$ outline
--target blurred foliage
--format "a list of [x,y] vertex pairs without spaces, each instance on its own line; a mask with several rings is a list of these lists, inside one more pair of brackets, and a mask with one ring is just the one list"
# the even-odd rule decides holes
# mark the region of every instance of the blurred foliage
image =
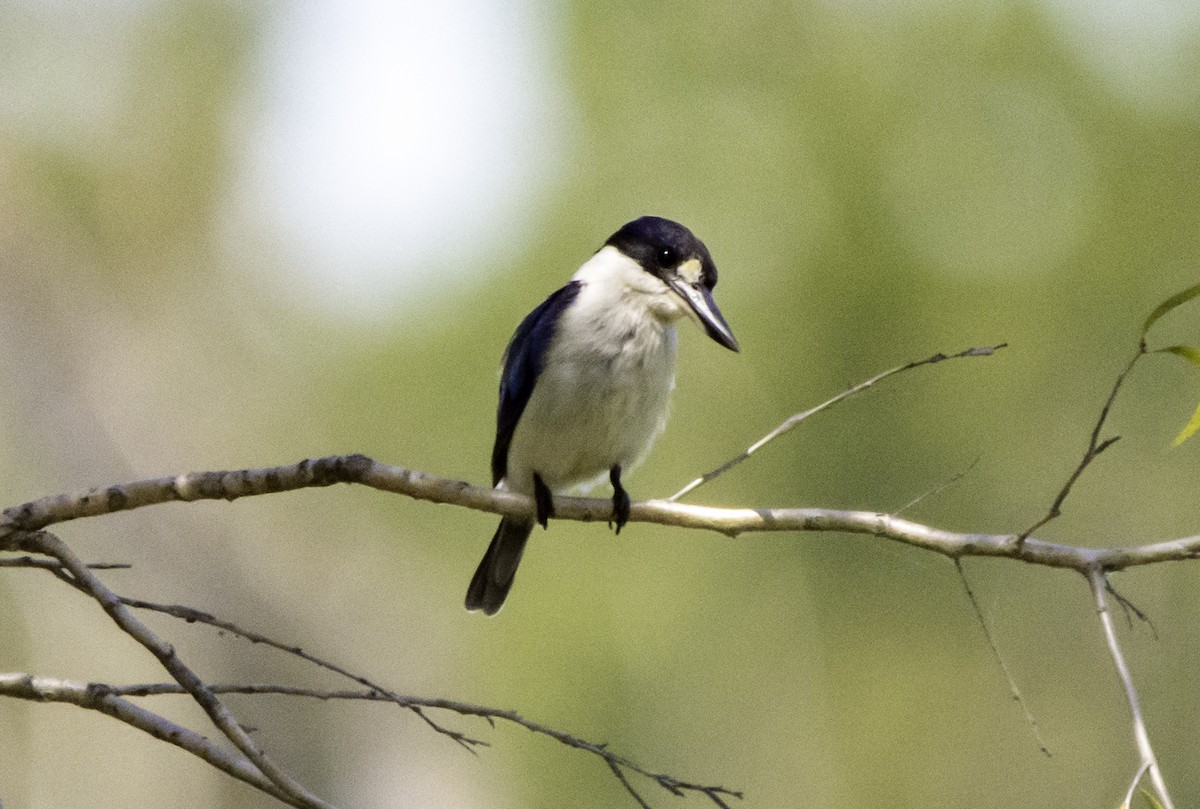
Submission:
[[[289,7],[202,0],[74,5],[28,1],[0,5],[0,362],[5,383],[0,418],[5,504],[103,482],[189,470],[258,466],[351,450],[443,475],[486,481],[499,353],[518,320],[625,220],[649,211],[684,221],[708,243],[722,272],[717,297],[744,348],[736,357],[685,330],[672,424],[630,486],[635,496],[664,496],[754,441],[784,418],[888,366],[967,346],[1010,342],[996,357],[917,370],[823,415],[690,499],[721,504],[897,509],[972,464],[969,474],[905,514],[950,529],[1016,532],[1041,516],[1071,468],[1148,311],[1200,273],[1200,107],[1194,85],[1198,13],[1168,6],[1192,25],[1140,88],[1135,74],[1115,83],[1096,61],[1148,46],[1094,34],[1095,13],[1065,2],[570,3],[540,7],[573,104],[572,138],[551,192],[513,200],[530,208],[527,231],[492,238],[476,271],[400,292],[382,321],[309,309],[288,291],[294,255],[265,229],[251,255],[226,237],[263,46]],[[195,605],[340,661],[398,689],[516,709],[677,776],[746,790],[745,807],[1117,805],[1137,769],[1126,709],[1082,581],[1058,572],[976,560],[965,565],[999,644],[1054,755],[1040,755],[946,560],[876,541],[838,536],[711,537],[639,525],[614,538],[601,527],[558,523],[532,543],[509,606],[493,621],[462,611],[461,594],[494,526],[492,518],[346,488],[150,511],[66,526],[62,536],[87,557],[136,564],[106,578],[125,594]],[[339,806],[632,806],[610,774],[591,758],[514,730],[471,727],[495,744],[472,759],[407,716],[373,707],[246,701],[234,705],[278,757]],[[0,798],[13,807],[270,806],[174,751],[76,710],[0,703]],[[1111,428],[1125,438],[1090,469],[1046,537],[1100,546],[1195,534],[1196,442],[1168,449],[1197,392],[1183,366],[1147,358],[1116,404]],[[1164,770],[1179,806],[1197,803],[1200,628],[1196,566],[1180,563],[1119,575],[1114,583],[1156,621],[1158,640],[1134,621],[1123,636]],[[140,680],[160,677],[88,604],[42,575],[0,575],[0,668],[87,679]],[[212,680],[314,680],[292,662],[189,627],[171,627],[182,651]],[[1155,325],[1163,344],[1196,344],[1197,315],[1188,307]],[[655,806],[676,800],[644,785]]]

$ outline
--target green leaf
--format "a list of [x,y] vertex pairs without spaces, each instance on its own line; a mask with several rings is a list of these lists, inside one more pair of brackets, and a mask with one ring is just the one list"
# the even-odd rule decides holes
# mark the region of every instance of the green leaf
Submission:
[[1140,339],[1145,340],[1148,332],[1155,322],[1170,311],[1200,295],[1200,283],[1164,300],[1147,318],[1143,325]]
[[1177,447],[1197,432],[1200,428],[1200,406],[1198,406],[1188,423],[1183,429],[1175,438],[1173,442],[1173,446]]
[[[1154,350],[1150,353],[1170,353],[1184,358],[1198,370],[1200,370],[1200,348],[1182,345],[1176,345]],[[1173,446],[1177,447],[1197,432],[1200,428],[1200,405],[1197,409],[1188,423],[1173,441]]]
[[1178,345],[1168,347],[1157,349],[1152,353],[1171,353],[1182,357],[1188,361],[1200,371],[1200,348],[1190,346]]

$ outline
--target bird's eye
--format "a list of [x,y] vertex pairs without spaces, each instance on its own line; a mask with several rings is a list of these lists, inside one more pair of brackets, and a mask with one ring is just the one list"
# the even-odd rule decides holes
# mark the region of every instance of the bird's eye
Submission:
[[676,262],[676,253],[674,249],[670,247],[662,247],[657,252],[656,259],[659,265],[664,268],[673,266]]

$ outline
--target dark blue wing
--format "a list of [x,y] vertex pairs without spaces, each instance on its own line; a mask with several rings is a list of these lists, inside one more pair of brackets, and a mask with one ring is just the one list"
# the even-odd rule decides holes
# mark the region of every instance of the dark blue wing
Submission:
[[555,332],[557,322],[562,313],[575,299],[582,287],[581,282],[573,281],[552,294],[523,320],[514,334],[504,354],[497,415],[497,430],[492,459],[493,486],[506,475],[508,452],[516,426],[526,406],[542,368],[546,352]]

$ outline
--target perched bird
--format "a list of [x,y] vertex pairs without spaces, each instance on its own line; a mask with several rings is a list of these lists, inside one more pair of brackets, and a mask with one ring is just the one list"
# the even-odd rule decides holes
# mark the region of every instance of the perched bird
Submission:
[[[674,377],[676,346],[675,321],[686,316],[695,320],[714,341],[736,352],[738,344],[712,297],[718,273],[707,248],[688,228],[668,219],[645,216],[621,226],[571,279],[522,320],[504,353],[492,464],[493,486],[535,497],[536,521],[545,527],[553,512],[553,495],[609,477],[613,488],[613,517],[618,534],[628,518],[631,501],[621,482],[621,475],[639,462],[665,424]],[[503,606],[535,519],[529,517],[503,517],[471,582],[465,600],[466,608],[493,615]]]

